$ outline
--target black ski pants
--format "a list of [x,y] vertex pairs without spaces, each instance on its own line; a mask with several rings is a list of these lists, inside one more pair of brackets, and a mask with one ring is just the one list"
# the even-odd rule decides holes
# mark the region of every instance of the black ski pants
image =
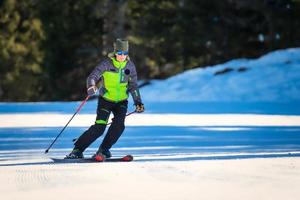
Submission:
[[97,115],[95,124],[93,125],[80,136],[75,143],[75,148],[81,150],[82,152],[104,133],[109,117],[112,111],[114,116],[112,120],[112,123],[109,128],[99,148],[109,150],[118,140],[122,134],[125,128],[124,124],[127,111],[128,101],[126,100],[117,103],[111,102],[106,100],[101,97],[99,97],[97,109]]

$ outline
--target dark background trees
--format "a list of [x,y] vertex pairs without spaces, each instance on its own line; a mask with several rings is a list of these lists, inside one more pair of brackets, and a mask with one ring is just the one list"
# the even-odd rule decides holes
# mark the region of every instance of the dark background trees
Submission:
[[63,1],[55,0],[1,0],[0,8],[0,101],[9,101],[79,100],[85,96],[85,79],[98,62],[112,50],[112,43],[117,37],[128,38],[130,42],[130,55],[136,64],[140,79],[148,80],[155,78],[163,79],[189,69],[216,64],[238,57],[254,58],[273,50],[300,46],[300,0],[227,0],[223,1],[213,0],[150,0],[146,1],[130,0],[67,0]]

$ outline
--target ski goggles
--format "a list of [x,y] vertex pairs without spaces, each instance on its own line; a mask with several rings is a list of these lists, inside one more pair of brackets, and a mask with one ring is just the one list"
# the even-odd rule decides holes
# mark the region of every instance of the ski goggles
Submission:
[[128,51],[117,51],[116,54],[119,55],[128,55]]

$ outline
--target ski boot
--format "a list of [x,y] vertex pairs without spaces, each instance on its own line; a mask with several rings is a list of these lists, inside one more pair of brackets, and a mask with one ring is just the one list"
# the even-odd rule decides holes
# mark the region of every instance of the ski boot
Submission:
[[101,153],[98,153],[98,152],[92,156],[92,159],[98,162],[104,162],[106,158],[106,156]]
[[83,153],[78,149],[73,149],[71,153],[68,155],[66,155],[65,159],[80,159],[84,158],[83,155]]
[[112,156],[111,152],[107,149],[101,149],[97,151],[100,152],[107,158],[111,158]]
[[96,154],[93,155],[92,158],[93,159],[99,162],[101,162],[105,161],[106,158],[111,158],[111,156],[112,156],[110,151],[108,150],[99,149],[96,153]]

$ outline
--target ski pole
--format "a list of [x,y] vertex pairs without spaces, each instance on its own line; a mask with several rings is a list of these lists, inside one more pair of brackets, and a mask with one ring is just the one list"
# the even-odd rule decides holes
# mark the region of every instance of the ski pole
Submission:
[[[126,117],[134,113],[136,113],[136,111],[133,111],[127,114],[126,113]],[[106,125],[108,125],[112,124],[112,120],[111,122]]]
[[74,117],[80,110],[90,97],[89,94],[85,99],[80,105],[76,111],[68,122],[63,128],[60,132],[56,137],[52,143],[50,145],[45,151],[45,155],[46,154],[48,153],[50,149],[62,133],[68,125],[72,120]]

